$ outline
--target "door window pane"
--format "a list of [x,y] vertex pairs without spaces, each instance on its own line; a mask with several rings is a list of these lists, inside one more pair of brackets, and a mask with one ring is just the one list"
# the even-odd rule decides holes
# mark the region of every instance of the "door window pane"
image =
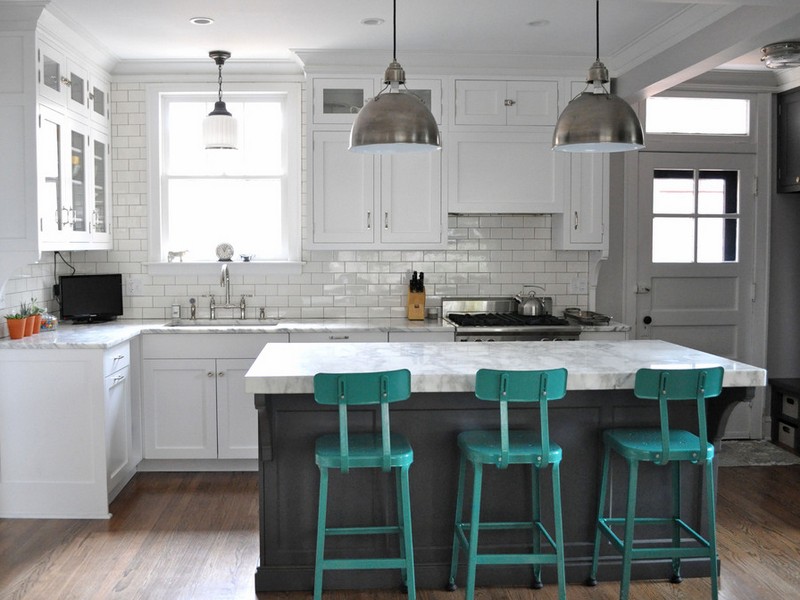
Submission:
[[738,236],[738,220],[722,218],[699,218],[698,223],[698,232],[697,263],[711,263],[732,262],[738,260],[736,255]]
[[673,177],[655,179],[653,183],[653,214],[685,214],[694,212],[694,184],[692,171],[686,171],[686,178],[680,178]]
[[675,263],[690,263],[694,261],[695,238],[694,219],[690,218],[656,217],[653,220],[653,233],[652,238],[653,242],[652,261],[656,263],[670,262]]

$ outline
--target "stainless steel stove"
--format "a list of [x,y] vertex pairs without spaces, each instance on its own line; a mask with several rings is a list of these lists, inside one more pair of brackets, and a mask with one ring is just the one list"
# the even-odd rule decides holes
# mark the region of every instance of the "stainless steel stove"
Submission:
[[486,297],[446,297],[442,299],[442,313],[444,320],[454,325],[456,341],[546,341],[579,340],[581,327],[549,314],[537,315],[517,315],[517,301],[512,297]]

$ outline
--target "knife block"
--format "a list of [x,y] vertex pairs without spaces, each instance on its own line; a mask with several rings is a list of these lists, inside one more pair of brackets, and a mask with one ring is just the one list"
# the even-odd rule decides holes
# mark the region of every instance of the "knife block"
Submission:
[[407,302],[407,320],[425,320],[425,306],[426,296],[425,292],[409,292]]

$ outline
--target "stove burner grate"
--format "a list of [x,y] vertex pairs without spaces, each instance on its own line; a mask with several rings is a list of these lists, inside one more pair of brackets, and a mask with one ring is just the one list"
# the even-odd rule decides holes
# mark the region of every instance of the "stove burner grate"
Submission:
[[465,327],[498,327],[507,326],[511,327],[530,326],[563,326],[571,324],[566,320],[550,315],[522,315],[515,313],[448,313],[447,318],[458,326]]

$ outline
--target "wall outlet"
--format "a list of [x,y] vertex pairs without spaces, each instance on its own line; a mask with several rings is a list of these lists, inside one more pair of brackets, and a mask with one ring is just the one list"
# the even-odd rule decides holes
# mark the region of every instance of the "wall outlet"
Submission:
[[141,295],[143,291],[143,286],[142,277],[139,275],[129,275],[126,281],[126,291],[128,295],[133,296],[137,295]]

